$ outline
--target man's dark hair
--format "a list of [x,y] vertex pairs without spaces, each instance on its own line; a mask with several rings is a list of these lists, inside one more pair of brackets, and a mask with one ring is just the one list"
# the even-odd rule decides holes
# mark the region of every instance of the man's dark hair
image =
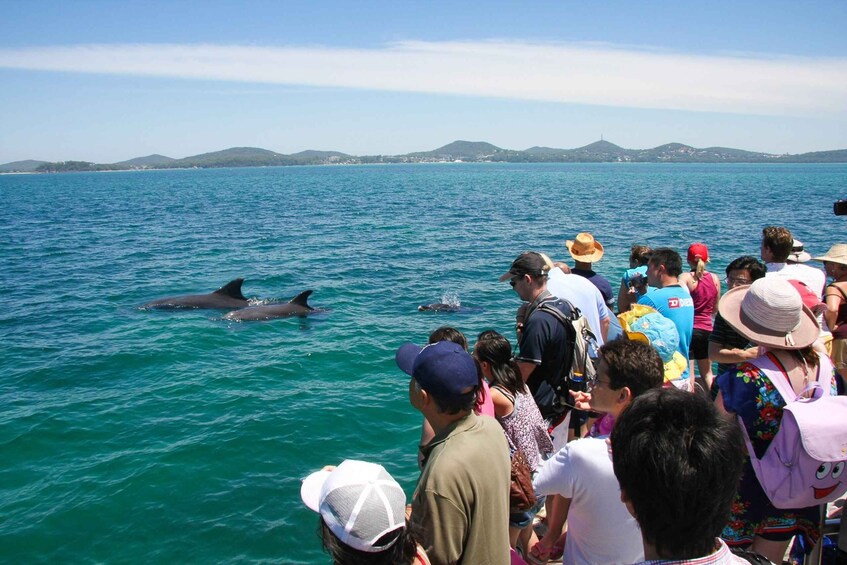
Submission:
[[726,273],[728,276],[732,270],[746,270],[750,273],[751,281],[754,281],[764,277],[767,271],[765,264],[763,263],[755,257],[747,255],[739,257],[732,261],[726,268]]
[[762,244],[770,250],[773,256],[773,262],[784,263],[792,252],[793,242],[793,237],[791,233],[787,228],[779,226],[766,226],[762,232]]
[[677,277],[681,275],[682,271],[682,259],[678,252],[670,248],[664,247],[655,249],[650,254],[649,264],[654,265],[664,265],[666,273],[672,277]]
[[662,559],[692,559],[714,553],[716,539],[726,525],[741,474],[745,450],[745,446],[738,423],[719,413],[713,404],[703,396],[671,388],[660,388],[643,393],[618,417],[611,435],[613,467],[622,492],[630,503],[645,542],[651,544]]
[[476,405],[481,388],[481,381],[482,377],[481,370],[477,363],[477,369],[480,381],[480,385],[472,387],[470,390],[460,395],[447,398],[443,398],[430,393],[440,413],[451,415],[473,410]]
[[650,389],[662,385],[664,378],[664,368],[663,363],[656,349],[644,342],[624,339],[617,339],[603,345],[598,352],[608,368],[609,386],[613,391],[627,386],[630,390],[633,398],[638,396]]
[[455,328],[447,326],[442,326],[433,331],[429,336],[428,341],[429,344],[437,343],[441,341],[449,341],[458,344],[467,352],[469,348],[468,340],[462,332]]

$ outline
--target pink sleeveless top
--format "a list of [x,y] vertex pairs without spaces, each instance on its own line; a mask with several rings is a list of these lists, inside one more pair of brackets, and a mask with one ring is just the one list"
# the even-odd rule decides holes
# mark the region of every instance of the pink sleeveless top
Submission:
[[712,316],[717,304],[718,289],[716,286],[713,275],[708,272],[704,272],[702,277],[691,294],[695,311],[694,316],[694,329],[710,331],[713,329],[713,320]]

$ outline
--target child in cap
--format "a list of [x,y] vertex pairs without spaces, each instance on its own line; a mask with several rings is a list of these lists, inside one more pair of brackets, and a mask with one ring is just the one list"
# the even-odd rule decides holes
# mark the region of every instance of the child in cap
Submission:
[[320,514],[320,529],[323,547],[331,556],[335,565],[344,565],[356,563],[430,565],[429,559],[408,530],[406,519],[406,496],[401,487],[381,465],[355,460],[346,460],[336,467],[327,466],[305,478],[301,486],[301,497],[306,506]]

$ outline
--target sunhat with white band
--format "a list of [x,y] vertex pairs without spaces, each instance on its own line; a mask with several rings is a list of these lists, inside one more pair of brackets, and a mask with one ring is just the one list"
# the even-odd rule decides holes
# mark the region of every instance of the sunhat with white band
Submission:
[[820,334],[820,329],[813,313],[805,306],[799,293],[787,280],[773,277],[765,277],[755,281],[751,284],[730,289],[719,301],[719,313],[735,330],[755,344],[778,349],[800,349],[812,344]]

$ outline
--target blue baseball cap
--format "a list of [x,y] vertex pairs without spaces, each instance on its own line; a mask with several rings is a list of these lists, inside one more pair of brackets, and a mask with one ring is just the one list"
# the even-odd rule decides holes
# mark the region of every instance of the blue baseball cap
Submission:
[[461,396],[468,393],[471,388],[479,385],[479,378],[475,360],[459,345],[449,341],[441,341],[422,348],[412,343],[406,343],[397,350],[395,360],[400,369],[414,378],[422,389],[438,398],[446,399]]

